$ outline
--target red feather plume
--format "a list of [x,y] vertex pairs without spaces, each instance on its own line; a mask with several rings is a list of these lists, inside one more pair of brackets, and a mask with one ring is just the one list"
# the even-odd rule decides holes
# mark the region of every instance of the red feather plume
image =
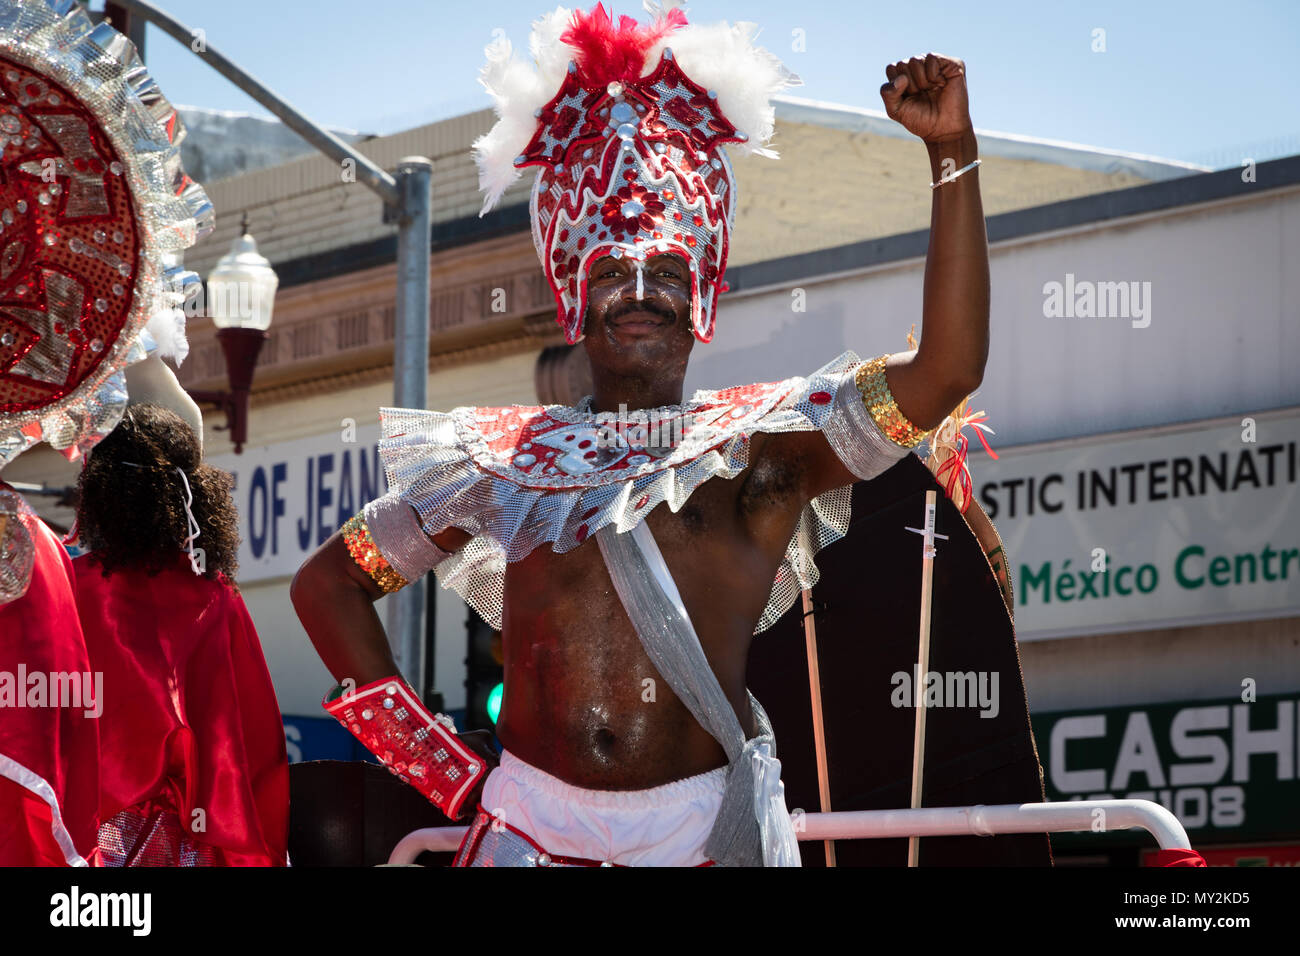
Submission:
[[643,26],[634,17],[620,15],[617,28],[601,2],[589,12],[575,11],[568,29],[561,35],[560,40],[574,48],[579,80],[586,88],[602,87],[615,80],[626,83],[637,81],[644,71],[646,54],[650,47],[671,31],[687,24],[685,12],[679,9],[670,10],[665,16]]

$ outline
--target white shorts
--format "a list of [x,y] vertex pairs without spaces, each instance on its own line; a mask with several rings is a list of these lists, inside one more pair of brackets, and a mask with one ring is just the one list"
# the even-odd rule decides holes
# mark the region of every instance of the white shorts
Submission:
[[481,807],[511,829],[523,835],[552,857],[567,857],[627,866],[696,866],[709,862],[701,851],[720,808],[728,766],[646,790],[626,791],[589,790],[572,786],[505,752],[487,779],[481,797]]

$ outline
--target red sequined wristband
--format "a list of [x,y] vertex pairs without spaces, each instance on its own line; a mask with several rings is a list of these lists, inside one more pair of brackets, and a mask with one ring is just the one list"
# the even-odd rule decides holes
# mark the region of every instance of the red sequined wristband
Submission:
[[451,717],[431,714],[405,681],[398,677],[390,677],[367,685],[332,701],[326,698],[321,705],[356,737],[393,773],[412,786],[454,820],[460,816],[469,795],[486,771],[483,760],[458,739]]

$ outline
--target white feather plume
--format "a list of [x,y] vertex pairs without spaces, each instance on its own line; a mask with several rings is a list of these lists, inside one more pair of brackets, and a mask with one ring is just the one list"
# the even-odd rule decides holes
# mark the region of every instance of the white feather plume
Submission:
[[[558,93],[575,50],[558,38],[570,25],[571,11],[559,6],[533,23],[529,46],[535,68],[516,55],[509,40],[499,35],[485,50],[486,61],[478,79],[492,97],[498,120],[489,132],[476,139],[472,148],[484,200],[480,217],[490,211],[522,174],[513,163],[528,145],[537,129],[536,113]],[[664,47],[670,47],[684,73],[700,86],[717,92],[720,110],[748,140],[728,147],[742,154],[754,153],[775,158],[776,152],[765,148],[775,128],[774,110],[769,99],[787,87],[802,84],[774,55],[752,43],[758,29],[754,23],[740,22],[733,25],[723,22],[707,25],[689,24],[675,30],[648,49],[643,76],[657,68]],[[681,0],[643,0],[644,9],[654,18],[684,6]]]
[[661,18],[674,9],[680,9],[685,13],[687,9],[683,0],[643,0],[643,8],[650,16],[652,20]]
[[530,50],[538,67],[540,78],[552,97],[557,92],[564,78],[574,51],[569,45],[560,42],[560,37],[570,26],[573,12],[562,6],[549,13],[544,14],[533,24],[530,39]]
[[162,357],[170,359],[179,367],[188,355],[189,347],[186,332],[186,316],[182,309],[174,307],[157,309],[150,317],[146,327],[158,347],[158,352]]
[[717,93],[718,106],[725,117],[748,138],[745,143],[727,144],[726,149],[742,155],[753,153],[776,158],[777,152],[765,148],[775,129],[775,117],[771,97],[788,87],[803,85],[798,76],[787,69],[777,57],[753,42],[758,29],[756,24],[742,21],[737,23],[691,24],[674,31],[651,48],[646,59],[647,74],[657,67],[664,47],[670,48],[682,71],[695,83]]
[[472,148],[479,174],[480,188],[486,195],[480,217],[493,207],[501,196],[520,176],[520,172],[514,165],[514,160],[527,145],[536,129],[535,110],[545,104],[555,91],[544,92],[538,73],[528,64],[514,54],[510,41],[504,37],[499,37],[485,48],[487,61],[481,70],[479,80],[491,96],[499,119],[489,132],[476,139]]

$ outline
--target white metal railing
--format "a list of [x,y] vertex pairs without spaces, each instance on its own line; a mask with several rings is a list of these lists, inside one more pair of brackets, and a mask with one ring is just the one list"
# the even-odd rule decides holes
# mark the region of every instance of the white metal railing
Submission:
[[[1087,831],[1106,832],[1140,827],[1151,833],[1162,849],[1185,849],[1191,847],[1183,826],[1167,808],[1148,800],[1095,800],[1003,805],[794,814],[797,839],[804,841],[969,835],[986,836],[1015,833]],[[411,864],[421,852],[455,852],[463,839],[468,827],[444,827],[415,830],[399,841],[389,858],[389,864]]]

